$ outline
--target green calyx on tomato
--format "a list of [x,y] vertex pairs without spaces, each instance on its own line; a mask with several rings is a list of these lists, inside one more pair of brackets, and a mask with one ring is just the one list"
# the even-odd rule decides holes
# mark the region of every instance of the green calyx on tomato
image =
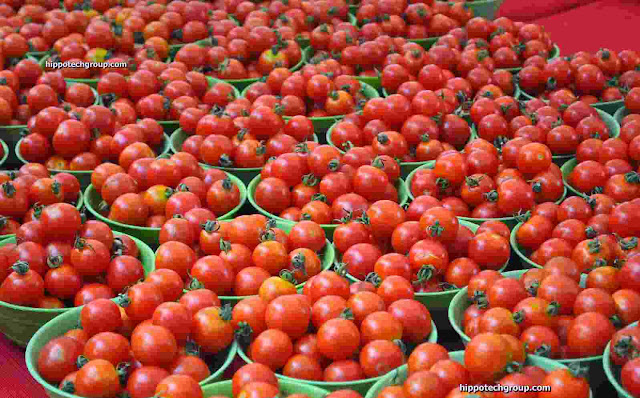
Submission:
[[243,321],[238,323],[236,331],[234,333],[236,339],[241,346],[248,346],[250,342],[253,331],[249,323]]
[[514,361],[513,361],[509,363],[508,363],[505,369],[505,372],[509,374],[514,373],[518,373],[520,372],[522,368],[522,364],[518,362]]
[[334,272],[338,275],[344,277],[348,272],[348,266],[346,263],[342,262],[338,263],[337,263],[334,268]]
[[26,275],[29,270],[29,263],[25,261],[17,261],[11,267],[13,271],[19,275]]
[[637,350],[632,341],[632,336],[622,336],[612,347],[613,352],[618,356],[625,358],[630,358]]
[[60,387],[60,390],[67,393],[72,394],[75,392],[75,387],[74,383],[68,380],[64,381],[63,381]]
[[379,287],[382,282],[382,280],[380,276],[375,272],[368,273],[363,281],[371,283],[375,288]]
[[305,176],[304,174],[302,181],[305,186],[311,187],[316,186],[318,185],[320,181],[319,180],[315,175],[311,174],[306,174]]
[[637,237],[627,237],[629,238],[624,238],[619,240],[619,244],[622,249],[622,250],[626,251],[634,249],[638,247],[638,243],[639,241]]
[[187,290],[194,291],[192,290],[197,290],[205,288],[204,284],[194,277],[191,277]]
[[435,268],[431,265],[423,265],[417,273],[416,280],[412,283],[415,285],[419,286],[424,284],[428,282],[435,274]]
[[344,309],[339,316],[340,318],[348,320],[354,320],[355,318],[352,309],[347,307],[347,308]]
[[475,291],[473,294],[472,302],[478,306],[478,308],[482,309],[487,308],[489,303],[487,298],[485,292],[481,291]]
[[632,184],[640,184],[640,174],[634,171],[633,171],[625,174],[625,181]]
[[293,273],[288,270],[285,269],[280,271],[279,276],[282,279],[294,285],[298,284],[297,283],[296,279],[294,277]]
[[327,203],[327,198],[324,194],[320,193],[316,193],[311,197],[311,201],[319,201],[325,203]]
[[83,355],[79,355],[76,361],[76,365],[78,369],[80,369],[89,362],[88,358],[87,358]]
[[233,162],[231,158],[228,154],[223,154],[222,156],[221,154],[219,161],[219,165],[222,167],[227,167],[225,168],[233,167]]
[[307,274],[306,265],[306,259],[303,253],[299,252],[293,257],[291,261],[291,265],[294,270],[302,272],[305,276],[309,274]]
[[230,242],[226,240],[221,238],[219,243],[220,249],[223,252],[227,253],[232,249],[231,244]]
[[10,198],[14,197],[17,191],[15,187],[12,183],[8,182],[6,182],[2,184],[2,190],[5,196],[9,197]]
[[63,264],[63,256],[61,255],[57,255],[53,256],[48,256],[47,259],[47,263],[48,267],[53,269],[58,268]]
[[354,145],[351,141],[347,141],[342,144],[342,148],[344,151],[348,151],[354,147]]

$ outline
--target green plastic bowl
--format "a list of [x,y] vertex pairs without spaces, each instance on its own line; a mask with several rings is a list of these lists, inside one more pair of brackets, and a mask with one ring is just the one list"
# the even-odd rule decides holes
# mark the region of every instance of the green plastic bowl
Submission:
[[[292,394],[303,394],[310,398],[325,398],[329,393],[329,392],[320,388],[310,385],[280,379],[279,382],[279,389],[282,396],[288,396]],[[232,389],[232,381],[230,380],[220,382],[204,386],[202,390],[205,398],[216,397],[222,397],[233,398]]]
[[[420,293],[415,293],[414,299],[420,302],[431,311],[436,310],[447,310],[452,300],[461,289],[457,288],[440,292]],[[465,221],[459,221],[460,224],[470,229],[474,233],[476,232],[480,225]],[[361,281],[349,274],[345,276],[353,283]],[[503,272],[509,264],[509,259],[499,270],[499,272]]]
[[28,132],[28,128],[27,125],[7,125],[3,126],[0,126],[0,138],[11,148],[15,147],[15,146],[22,137],[22,132],[24,131]]
[[427,37],[429,38],[417,39],[410,39],[407,41],[416,43],[423,47],[426,50],[430,49],[434,44],[438,41],[439,37]]
[[[335,248],[331,242],[326,238],[326,244],[322,251],[319,255],[322,261],[322,270],[329,270],[334,263],[336,254]],[[244,299],[252,296],[218,296],[222,304],[229,304],[233,306]],[[289,233],[293,225],[288,224],[284,224],[280,222],[276,221],[276,227],[283,230],[288,233]],[[303,288],[306,282],[304,282],[296,285],[296,289],[299,291]]]
[[[363,396],[377,383],[389,375],[389,373],[382,376],[354,381],[344,382],[326,382],[297,379],[277,374],[276,375],[281,382],[284,381],[299,384],[317,387],[329,391],[333,391],[345,389],[353,390],[359,393]],[[431,321],[432,331],[428,337],[427,342],[433,343],[437,343],[438,337],[438,333],[435,322]],[[243,347],[239,344],[238,349],[238,355],[247,363],[251,363],[253,362],[244,351]],[[395,370],[390,372],[395,374]]]
[[1,166],[5,163],[9,156],[10,152],[8,145],[5,142],[5,141],[0,138],[0,145],[2,146],[3,154],[2,158],[0,158],[0,166]]
[[[75,202],[75,205],[78,210],[82,210],[84,203],[83,196],[84,196],[82,191],[80,191],[78,196],[78,200]],[[6,239],[7,239],[11,238],[15,236],[14,234],[9,234],[5,235],[0,235],[0,242]],[[73,204],[74,204],[74,203],[70,203]]]
[[[409,178],[413,171],[429,163],[435,161],[427,161],[423,162],[400,162],[401,176],[404,179]],[[340,121],[336,121],[327,131],[326,136],[327,144],[332,146],[339,150],[341,154],[345,154],[347,152],[342,149],[337,147],[332,141],[331,137],[331,133],[333,129]],[[476,137],[475,127],[471,125],[471,135],[469,141],[475,139]],[[410,193],[411,200],[413,198]]]
[[31,51],[33,52],[27,52],[25,56],[33,58],[39,62],[42,58],[50,56],[51,52],[49,51]]
[[[15,305],[0,301],[0,331],[8,338],[20,346],[25,347],[39,330],[46,330],[42,326],[62,314],[67,314],[80,308],[44,309]],[[145,244],[139,240],[131,237],[139,248],[140,252],[140,259],[144,268],[145,275],[155,270],[155,257],[153,251]],[[0,246],[16,242],[15,235],[0,242]],[[77,327],[77,320],[69,329]],[[124,235],[114,231],[115,236]]]
[[[621,367],[616,365],[611,362],[610,357],[610,343],[608,343],[603,354],[603,368],[608,380],[617,392],[620,398],[635,398],[630,394],[628,393],[620,383],[620,375]],[[626,327],[638,327],[638,322],[634,322]]]
[[[27,367],[32,377],[42,386],[49,397],[54,398],[83,398],[77,395],[64,392],[43,379],[38,372],[37,365],[39,353],[46,344],[53,339],[61,336],[68,331],[77,328],[80,316],[81,308],[75,308],[71,310],[44,325],[33,337],[29,343],[26,350],[25,357]],[[199,383],[203,387],[209,383],[213,383],[222,379],[224,371],[230,366],[237,353],[237,345],[234,341],[232,345],[218,355],[222,363],[216,364],[214,373]]]
[[[467,288],[465,287],[459,291],[453,299],[449,307],[448,313],[449,321],[453,328],[458,334],[465,345],[471,340],[464,332],[462,325],[462,321],[464,316],[464,312],[470,305],[467,295]],[[592,385],[598,385],[605,380],[605,376],[602,364],[603,359],[603,355],[571,359],[553,360],[552,362],[560,363],[566,366],[574,365],[589,366],[589,371],[588,379]],[[519,270],[515,271],[504,272],[503,276],[514,279],[520,278],[528,270]],[[583,287],[586,285],[587,274],[581,274],[580,286]]]
[[[479,225],[487,221],[499,221],[505,223],[511,230],[518,224],[517,217],[487,218],[478,218],[462,217],[458,217],[459,220],[469,222],[474,224]],[[417,171],[423,169],[428,168],[432,169],[435,165],[435,161],[431,161],[424,164],[416,169],[410,173],[405,182],[406,186],[405,188],[411,200],[415,199],[415,198],[410,189],[412,180],[414,176]],[[567,194],[567,189],[565,186],[563,194],[555,203],[559,204],[563,201]]]
[[[261,167],[253,168],[231,168],[227,167],[211,166],[204,163],[199,163],[202,167],[209,168],[215,168],[220,169],[237,177],[246,185],[247,185],[258,175],[262,169]],[[179,128],[170,136],[170,146],[173,153],[181,152],[183,143],[189,136],[183,130]],[[314,133],[313,140],[314,142],[318,142],[318,136]]]
[[[247,87],[256,82],[260,80],[260,78],[248,78],[244,79],[219,79],[230,84],[237,88],[239,90],[243,90]],[[302,56],[300,61],[295,65],[288,69],[292,71],[296,71],[301,68],[305,64],[306,60],[306,55],[308,48],[306,49],[302,48]]]
[[620,126],[622,123],[623,118],[629,114],[629,111],[623,106],[624,107],[620,107],[614,114],[614,119]]
[[578,159],[574,158],[569,160],[561,166],[561,170],[563,178],[563,182],[566,188],[574,195],[584,197],[588,197],[588,195],[584,193],[579,191],[568,183],[568,178],[570,174],[577,165],[577,160]]
[[[284,224],[294,225],[296,222],[285,219],[270,213],[265,210],[256,203],[254,199],[255,191],[261,180],[261,176],[257,175],[250,183],[247,188],[248,192],[248,199],[253,208],[262,214],[269,218],[272,218]],[[396,187],[398,191],[399,203],[401,206],[408,202],[409,197],[406,191],[406,187],[402,179],[399,179],[396,184]],[[321,224],[322,229],[324,230],[327,238],[332,241],[333,233],[339,224]]]
[[[554,44],[554,45],[549,55],[548,61],[559,57],[560,55],[560,49],[557,44]],[[522,68],[523,67],[516,67],[514,68],[499,68],[509,71],[514,74],[518,73]],[[467,3],[470,4],[472,3]]]
[[370,86],[377,90],[381,88],[381,77],[379,76],[354,76],[354,78],[362,83],[368,84]]
[[[64,173],[68,173],[75,176],[79,180],[82,189],[86,189],[91,183],[91,176],[94,170],[84,170],[80,171],[68,170],[48,169],[53,174]],[[166,134],[165,134],[160,154],[157,156],[160,157],[168,154],[170,150],[170,137]],[[22,142],[22,138],[15,144],[15,153],[19,161],[25,164],[30,163],[22,157],[20,151],[20,143]]]
[[[86,189],[84,194],[85,206],[97,219],[106,223],[115,231],[122,232],[133,236],[141,240],[153,248],[157,248],[159,244],[158,240],[159,238],[160,228],[153,228],[130,225],[111,220],[104,216],[97,210],[102,200],[99,193],[94,188],[91,184]],[[238,186],[240,193],[240,203],[233,209],[229,212],[219,217],[218,220],[227,220],[232,219],[245,203],[247,198],[247,190],[243,182],[232,174],[226,173],[229,179]]]
[[[404,365],[396,370],[386,375],[373,386],[371,388],[367,393],[365,398],[377,398],[378,394],[386,387],[396,385],[402,385],[408,377],[408,365]],[[548,371],[559,369],[565,369],[568,367],[557,361],[538,356],[528,355],[526,358],[525,365],[536,366]],[[449,353],[450,359],[459,363],[464,364],[464,351],[454,351]],[[589,398],[593,397],[592,391],[590,390]]]

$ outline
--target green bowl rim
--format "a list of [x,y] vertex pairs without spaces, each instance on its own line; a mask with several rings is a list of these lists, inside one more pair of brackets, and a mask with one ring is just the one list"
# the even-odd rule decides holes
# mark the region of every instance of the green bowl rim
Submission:
[[[254,208],[256,210],[267,217],[272,218],[284,224],[295,224],[298,222],[285,219],[270,213],[263,209],[262,207],[258,206],[253,197],[253,193],[261,180],[261,175],[259,174],[253,178],[247,187],[247,196],[250,203]],[[399,205],[402,206],[408,202],[409,198],[406,192],[406,186],[401,178],[399,178],[396,183],[398,194],[400,200]],[[325,230],[333,230],[341,224],[319,224]],[[405,196],[404,200],[401,196]]]
[[[306,380],[293,378],[276,373],[276,377],[280,380],[284,380],[300,384],[316,386],[320,388],[327,387],[343,387],[347,389],[352,389],[356,386],[370,384],[374,384],[392,372],[401,367],[399,367],[383,375],[377,377],[345,382],[330,382]],[[438,337],[438,332],[436,324],[432,318],[431,322],[432,330],[425,342],[433,343],[437,343]],[[243,347],[238,344],[238,356],[248,364],[253,362],[244,351]]]
[[0,166],[2,166],[6,161],[7,160],[10,153],[10,150],[8,146],[4,140],[0,139],[0,144],[2,147],[4,154],[0,160]]
[[[549,54],[549,58],[546,60],[552,60],[558,58],[560,55],[560,49],[556,42],[555,44],[554,42],[551,52]],[[513,68],[495,68],[498,70],[506,70],[510,72],[515,73],[519,72],[522,68],[523,67],[515,67]]]
[[[462,288],[453,289],[439,292],[415,293],[414,296],[420,298],[433,298],[451,296],[455,296]],[[464,226],[470,229],[475,233],[479,227],[479,225],[468,221],[463,220],[459,220],[459,224]],[[362,281],[358,279],[347,273],[346,276],[353,283]],[[510,260],[507,260],[503,266],[497,272],[502,272],[509,266]]]
[[[608,380],[618,393],[620,398],[633,398],[631,394],[628,393],[620,383],[617,378],[613,371],[614,364],[610,361],[610,348],[611,340],[606,346],[603,355],[602,362],[603,368]],[[638,327],[638,320],[626,326],[621,330],[631,327]]]
[[620,125],[621,123],[623,118],[629,114],[628,110],[624,105],[617,110],[616,111],[613,116],[616,122]]
[[[579,191],[571,185],[567,179],[570,172],[578,165],[577,158],[573,157],[575,158],[570,159],[561,166],[560,169],[562,173],[563,184],[566,186],[564,187],[577,196],[580,196],[588,199],[588,195],[584,193]],[[571,171],[568,170],[571,168]]]
[[0,130],[17,130],[28,129],[28,125],[2,125],[1,127],[0,125]]
[[[460,338],[465,344],[471,340],[464,332],[460,325],[454,322],[454,309],[463,302],[469,303],[468,302],[467,292],[468,290],[466,286],[458,291],[452,300],[447,311],[449,322]],[[567,359],[552,359],[553,361],[565,364],[589,362],[602,361],[602,355],[601,355],[587,357]],[[528,269],[518,270],[504,272],[501,274],[505,277],[514,279],[518,278],[528,271]],[[586,282],[586,275],[582,274],[581,277],[581,285]]]
[[[0,301],[0,307],[4,307],[19,311],[41,313],[64,313],[72,310],[81,308],[82,306],[77,307],[55,308],[52,309],[29,307],[12,304],[2,301]],[[130,235],[116,231],[112,231],[115,236],[125,235],[132,239],[141,252],[146,251],[153,253],[150,247],[139,239]],[[15,240],[15,235],[5,235],[5,238],[0,241],[0,247],[12,242],[8,242],[11,240]],[[150,267],[155,270],[155,263]]]
[[[326,397],[330,392],[322,389],[313,385],[285,380],[283,379],[278,379],[280,389],[289,390],[293,395],[300,387],[304,390],[303,394],[309,396],[309,391],[313,392],[313,397],[317,398],[321,396]],[[221,395],[217,390],[223,385],[227,388],[231,389],[232,380],[225,380],[213,383],[201,387],[205,398],[217,397],[230,398],[225,395]],[[214,389],[215,387],[216,391],[208,391]],[[72,397],[76,398],[80,397]]]
[[[85,206],[97,219],[106,223],[111,224],[120,228],[127,228],[133,230],[152,232],[159,232],[161,228],[144,227],[126,224],[121,223],[107,218],[102,215],[91,205],[87,199],[89,196],[90,191],[96,191],[91,183],[85,190]],[[217,221],[222,221],[235,216],[235,215],[246,202],[248,194],[244,183],[238,178],[232,174],[226,173],[228,178],[235,184],[238,186],[241,196],[239,204],[227,213],[217,217]]]
[[[199,162],[200,167],[219,169],[229,173],[240,172],[259,172],[264,167],[246,168],[234,168],[215,166],[207,165],[209,164]],[[174,137],[178,132],[182,132],[182,128],[178,128],[170,135],[169,140],[169,146],[170,150],[173,154],[180,152],[175,148],[174,141]],[[319,142],[318,134],[313,133],[313,141],[317,143]]]
[[[93,173],[93,170],[73,170],[51,169],[47,169],[51,172],[58,173],[68,173],[74,175],[89,175]],[[162,153],[158,154],[157,158],[161,157],[168,154],[170,150],[170,136],[164,132],[163,145],[163,149]],[[24,164],[31,163],[24,159],[21,155],[20,150],[20,144],[24,138],[20,138],[20,140],[16,143],[15,150],[16,157]]]

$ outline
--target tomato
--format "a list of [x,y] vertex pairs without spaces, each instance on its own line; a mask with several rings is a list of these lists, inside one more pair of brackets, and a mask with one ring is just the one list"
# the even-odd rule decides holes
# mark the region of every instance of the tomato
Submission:
[[126,295],[126,305],[125,310],[128,317],[137,321],[143,321],[151,318],[155,310],[163,301],[163,297],[161,292],[157,285],[147,282],[143,282],[134,285],[127,290]]
[[207,352],[216,353],[227,347],[233,341],[233,328],[230,322],[231,318],[231,312],[229,308],[225,307],[209,307],[199,310],[194,316],[194,327],[193,336],[196,342]]
[[34,306],[44,295],[44,287],[45,283],[40,274],[29,268],[29,263],[24,261],[16,261],[12,267],[13,271],[6,277],[0,286],[0,300],[18,305]]
[[128,378],[126,389],[131,398],[144,398],[154,395],[157,385],[171,374],[166,370],[161,368],[150,366],[143,366],[132,371]]
[[117,395],[122,389],[116,369],[114,365],[107,361],[102,359],[97,359],[88,362],[79,370],[76,376],[75,389],[74,393],[89,397],[92,396],[96,397],[101,396],[109,397]]
[[504,372],[507,363],[510,359],[506,341],[500,335],[491,333],[483,333],[476,336],[469,342],[465,351],[465,365],[472,377],[476,377],[482,380],[493,380]]
[[46,380],[52,383],[57,383],[63,380],[68,374],[77,370],[76,360],[83,351],[83,344],[80,342],[70,337],[62,336],[51,340],[39,351],[37,362],[37,369],[41,376]]
[[542,385],[551,387],[550,391],[538,393],[540,398],[551,398],[571,396],[578,398],[587,398],[589,395],[589,385],[586,379],[582,377],[576,377],[568,369],[558,369],[547,373],[542,382]]
[[154,396],[162,396],[168,398],[203,398],[202,388],[201,387],[196,380],[189,376],[181,375],[171,375],[160,382],[155,389]]
[[572,354],[580,357],[587,356],[600,355],[604,348],[615,332],[615,328],[605,315],[595,312],[586,312],[576,317],[569,327],[567,339],[567,344]]

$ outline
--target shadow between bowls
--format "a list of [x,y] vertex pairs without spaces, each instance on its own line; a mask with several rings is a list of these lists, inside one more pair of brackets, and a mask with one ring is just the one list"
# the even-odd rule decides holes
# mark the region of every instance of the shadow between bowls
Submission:
[[[328,270],[334,265],[336,253],[334,245],[327,239],[325,241],[325,245],[322,251],[319,255],[322,262],[322,270]],[[218,296],[222,304],[230,304],[232,307],[239,302],[251,296]],[[287,224],[277,221],[275,227],[283,230],[288,234],[293,226],[293,224]],[[295,285],[296,289],[300,292],[307,282],[303,282]],[[232,220],[224,220],[220,222],[228,222]]]
[[[42,378],[39,373],[37,367],[38,356],[43,347],[52,339],[61,336],[69,330],[77,328],[80,316],[81,308],[74,308],[73,310],[66,313],[49,322],[40,329],[35,335],[27,347],[25,358],[28,369],[31,375],[45,390],[48,396],[52,398],[82,398],[80,396],[62,391]],[[204,389],[207,384],[213,383],[222,379],[224,371],[230,366],[237,353],[237,343],[233,342],[229,347],[218,354],[213,364],[209,365],[212,372],[210,376],[203,380],[199,383]]]
[[[471,339],[464,332],[462,321],[464,316],[464,312],[471,304],[467,295],[467,286],[457,293],[451,302],[448,312],[449,321],[453,328],[460,337],[465,347]],[[552,360],[567,366],[574,364],[579,364],[583,366],[589,366],[589,372],[588,379],[591,385],[598,385],[606,380],[602,364],[602,355],[572,359]],[[518,279],[529,270],[519,270],[504,272],[503,276],[509,278]],[[583,273],[581,276],[580,286],[584,288],[587,276]]]
[[[301,394],[309,398],[325,398],[330,392],[311,385],[279,379],[279,391],[282,396],[287,396],[295,394]],[[230,380],[229,380],[207,385],[202,388],[203,394],[205,398],[220,397],[233,398],[232,389],[232,381]]]
[[[153,248],[157,248],[159,243],[158,240],[159,238],[160,228],[154,228],[131,225],[118,222],[110,219],[102,215],[97,209],[102,201],[100,195],[91,184],[86,189],[84,195],[85,206],[90,213],[99,220],[106,223],[115,231],[121,232],[135,237],[141,240]],[[247,200],[247,190],[243,182],[232,174],[227,173],[227,177],[239,188],[240,194],[240,203],[229,212],[217,218],[219,220],[228,220],[234,218],[237,213]]]
[[[80,170],[78,171],[74,170],[48,169],[52,174],[65,173],[71,174],[76,177],[79,181],[82,189],[86,189],[91,183],[91,176],[94,170]],[[168,154],[170,150],[170,137],[166,134],[164,134],[164,139],[158,157],[161,157]],[[30,163],[22,157],[20,151],[20,145],[22,141],[22,137],[15,145],[15,153],[18,160],[24,164]]]
[[[385,387],[396,385],[402,385],[408,376],[408,365],[404,365],[396,370],[386,375],[374,385],[371,388],[367,393],[365,398],[376,398]],[[548,371],[559,369],[567,368],[566,365],[550,359],[538,356],[528,355],[525,362],[525,366],[536,366]],[[450,359],[459,363],[464,364],[464,351],[454,351],[449,353]],[[589,398],[593,398],[593,392],[590,390]]]
[[[609,382],[614,388],[617,392],[620,398],[635,398],[626,391],[620,382],[620,373],[621,367],[614,364],[610,361],[611,341],[607,345],[603,354],[603,368]],[[626,327],[638,327],[638,322],[634,322]]]
[[[385,375],[372,378],[346,382],[327,382],[306,380],[291,378],[277,373],[276,376],[280,381],[286,381],[306,385],[314,386],[329,391],[333,391],[345,389],[353,390],[359,393],[363,396],[367,393],[372,386],[389,375],[389,373],[395,373],[396,369]],[[426,342],[437,343],[438,339],[438,333],[435,322],[431,321],[432,330]],[[247,363],[252,363],[253,361],[249,357],[242,346],[243,345],[238,345],[238,355]]]
[[[222,170],[235,176],[242,180],[245,185],[248,185],[256,176],[260,174],[262,167],[250,168],[239,168],[227,167],[211,166],[204,163],[198,163],[205,168],[214,168]],[[170,138],[170,148],[173,153],[181,152],[183,143],[189,136],[181,129],[179,128],[174,131]],[[312,139],[314,142],[318,142],[318,137],[315,133]]]
[[[514,228],[518,223],[517,218],[515,217],[487,218],[482,218],[460,217],[457,218],[461,221],[464,221],[478,225],[480,225],[487,221],[498,221],[502,222],[508,226],[510,230]],[[411,191],[411,182],[414,176],[419,170],[428,168],[432,170],[435,166],[435,161],[431,161],[419,167],[410,173],[405,182],[406,186],[405,188],[411,200],[415,199],[415,198]],[[562,196],[554,203],[559,204],[564,200],[567,195],[567,187],[565,187]]]
[[2,156],[0,159],[0,167],[6,162],[9,156],[10,152],[9,148],[6,142],[0,138],[0,145],[2,148]]
[[[20,346],[25,347],[38,331],[44,329],[43,325],[62,314],[67,314],[75,310],[80,310],[79,307],[75,307],[55,309],[46,309],[29,307],[16,305],[0,301],[0,331],[8,338]],[[130,236],[134,240],[140,251],[140,258],[146,275],[155,270],[155,256],[152,250],[143,242],[135,238]],[[15,235],[7,239],[0,241],[0,246],[16,242]],[[114,231],[114,236],[125,235]],[[74,327],[78,326],[76,321]]]
[[[248,194],[248,199],[253,208],[265,216],[276,220],[284,225],[287,224],[293,226],[296,222],[282,218],[268,212],[256,203],[254,197],[256,189],[261,180],[261,176],[257,175],[250,183],[247,188]],[[402,179],[398,179],[396,183],[396,188],[398,192],[399,201],[398,202],[401,206],[407,203],[409,199],[408,195],[406,191],[406,187]],[[327,239],[332,240],[333,233],[339,224],[320,224],[325,233]]]

